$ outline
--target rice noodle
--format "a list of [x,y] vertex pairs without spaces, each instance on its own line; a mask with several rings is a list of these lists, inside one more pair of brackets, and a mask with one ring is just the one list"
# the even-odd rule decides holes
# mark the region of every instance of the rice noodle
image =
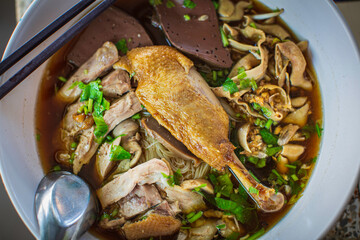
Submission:
[[191,179],[204,178],[209,172],[211,168],[207,163],[203,162],[196,166],[193,161],[189,160],[185,160],[176,156],[170,151],[166,148],[160,143],[149,135],[142,127],[140,131],[141,135],[141,144],[144,151],[138,162],[139,164],[147,161],[153,158],[163,158],[167,160],[170,164],[173,171],[180,170],[184,178],[183,180]]

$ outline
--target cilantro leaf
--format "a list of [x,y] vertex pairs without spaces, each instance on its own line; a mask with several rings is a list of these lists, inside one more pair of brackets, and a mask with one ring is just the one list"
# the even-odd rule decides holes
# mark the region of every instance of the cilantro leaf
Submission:
[[225,91],[231,92],[229,93],[232,94],[239,91],[239,89],[236,84],[232,79],[228,78],[227,78],[223,84],[223,86],[222,86],[224,90]]

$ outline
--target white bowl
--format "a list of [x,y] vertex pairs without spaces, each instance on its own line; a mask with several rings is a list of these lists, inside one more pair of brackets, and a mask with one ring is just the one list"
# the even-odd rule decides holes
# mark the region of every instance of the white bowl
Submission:
[[[264,0],[263,2],[272,8],[280,7],[286,9],[282,17],[290,27],[300,38],[309,40],[312,58],[321,88],[323,105],[324,125],[324,131],[320,153],[315,169],[303,196],[283,219],[278,224],[262,237],[262,239],[318,239],[325,233],[340,214],[355,186],[360,166],[358,150],[358,141],[360,134],[360,128],[358,124],[360,117],[360,109],[357,105],[360,101],[360,63],[358,50],[350,32],[344,20],[332,1],[294,0],[280,0],[276,1]],[[34,121],[35,113],[35,104],[38,88],[45,68],[45,63],[0,102],[0,169],[3,181],[13,204],[22,219],[34,236],[39,237],[38,229],[33,207],[34,195],[37,185],[44,174],[37,153],[36,146]],[[5,56],[8,55],[41,29],[76,3],[76,0],[51,0],[43,1],[37,0],[31,6],[18,25],[6,49]],[[9,78],[18,69],[14,69],[3,76],[3,80]],[[41,51],[36,51],[25,59],[31,58]],[[86,239],[95,238],[88,234],[82,238]],[[59,31],[50,41],[63,32]]]

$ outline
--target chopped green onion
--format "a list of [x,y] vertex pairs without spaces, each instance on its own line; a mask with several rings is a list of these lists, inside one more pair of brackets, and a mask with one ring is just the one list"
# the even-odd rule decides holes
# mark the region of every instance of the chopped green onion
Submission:
[[171,8],[176,6],[175,5],[171,0],[167,0],[166,5],[167,8]]
[[294,174],[292,174],[291,177],[294,181],[298,181],[300,179]]
[[226,226],[226,224],[220,224],[222,225],[217,225],[216,228],[219,229],[224,229]]
[[198,192],[202,189],[200,188],[203,188],[207,186],[207,184],[205,183],[203,184],[202,184],[197,187],[195,187],[193,191]]
[[269,130],[273,122],[273,121],[274,120],[268,119],[265,125],[265,128]]
[[225,33],[226,32],[224,32],[222,27],[220,27],[220,30],[222,42],[224,47],[225,47],[229,46],[229,42]]
[[84,110],[84,106],[86,105],[81,105],[77,112],[77,113],[81,114]]
[[127,43],[126,39],[124,38],[120,40],[115,44],[118,50],[122,52],[124,54],[126,54],[128,50]]
[[296,169],[296,166],[288,164],[285,164],[285,166],[292,169]]
[[318,123],[317,122],[315,126],[318,137],[320,138],[322,134],[322,130],[324,129],[320,128],[320,127]]
[[36,140],[39,141],[40,141],[41,137],[42,136],[38,133],[37,135],[36,133]]
[[88,110],[88,106],[87,105],[83,105],[83,110],[85,115],[87,115],[89,111]]
[[216,10],[219,8],[219,3],[217,1],[213,0],[212,2]]
[[261,106],[257,103],[253,103],[252,106],[254,110],[260,110],[261,108]]
[[61,167],[59,165],[55,165],[57,166],[54,166],[52,170],[55,171],[61,171]]
[[190,213],[185,217],[188,219],[192,217],[196,214],[196,212],[192,212]]
[[256,181],[260,183],[260,181],[250,170],[248,171],[250,174],[255,180]]
[[274,38],[272,42],[272,46],[273,45],[277,43],[282,41],[278,38]]
[[255,240],[259,238],[259,237],[265,233],[265,229],[263,228],[259,230],[259,231],[252,235],[248,238],[246,239],[249,240]]
[[256,29],[257,28],[254,22],[252,22],[248,25],[251,27]]
[[135,120],[140,119],[141,119],[141,114],[139,113],[135,113],[137,114],[134,114],[131,118]]
[[149,0],[150,5],[155,6],[162,4],[162,0]]
[[235,82],[229,78],[227,78],[223,84],[222,86],[224,90],[225,91],[231,92],[229,93],[232,94],[239,91],[239,90]]
[[217,79],[217,72],[216,71],[212,71],[212,76],[214,81],[218,80]]
[[88,73],[88,69],[84,69],[84,74],[87,75]]
[[189,21],[191,19],[189,15],[187,14],[184,15],[184,20],[187,21]]
[[134,77],[136,73],[134,72],[132,72],[130,76],[130,78],[133,78]]
[[67,79],[65,77],[59,76],[58,79],[59,80],[63,82],[67,82]]
[[261,128],[265,127],[266,122],[264,122],[266,121],[259,118],[257,118],[254,122],[255,125],[261,127]]
[[275,169],[272,169],[272,172],[277,176],[280,181],[286,184],[288,182],[286,181],[285,180]]
[[78,144],[76,142],[72,142],[70,146],[72,150],[76,149],[76,148]]
[[311,160],[313,164],[314,163],[316,162],[318,157],[317,156],[315,157]]
[[117,216],[119,212],[119,210],[120,209],[116,208],[111,212],[110,216],[113,218]]
[[253,194],[257,194],[258,195],[259,194],[259,190],[253,187],[250,187],[249,189],[249,193]]
[[183,6],[187,8],[192,9],[196,7],[196,5],[193,1],[189,0],[184,0],[183,5]]
[[194,215],[194,216],[189,219],[188,220],[189,223],[192,223],[199,219],[203,214],[202,210],[201,212],[200,210],[199,212]]
[[107,141],[110,142],[115,139],[110,135],[107,135],[106,138]]
[[217,75],[220,77],[223,77],[223,71],[221,70],[219,71],[217,71]]
[[261,110],[263,114],[267,117],[270,117],[271,116],[271,112],[268,108],[264,107],[261,107]]
[[110,219],[110,215],[108,213],[104,212],[101,217],[101,220],[108,219]]
[[88,108],[88,111],[91,112],[92,112],[93,106],[93,104],[94,100],[90,98],[88,101],[88,106],[87,104]]

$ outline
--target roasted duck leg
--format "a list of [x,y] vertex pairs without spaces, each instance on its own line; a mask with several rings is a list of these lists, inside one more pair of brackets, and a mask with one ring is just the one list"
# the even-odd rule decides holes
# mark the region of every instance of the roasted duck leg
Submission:
[[274,189],[266,187],[255,181],[234,153],[234,147],[228,139],[229,125],[228,117],[217,99],[201,76],[193,66],[193,62],[171,47],[163,46],[153,46],[133,49],[129,53],[113,66],[117,69],[124,69],[133,75],[138,82],[136,93],[139,100],[159,123],[170,131],[172,135],[180,141],[196,156],[218,170],[223,171],[226,167],[230,167],[236,176],[247,190],[252,187],[258,190],[259,194],[249,193],[263,211],[272,212],[280,210],[284,203],[284,196],[280,193],[275,193]]

